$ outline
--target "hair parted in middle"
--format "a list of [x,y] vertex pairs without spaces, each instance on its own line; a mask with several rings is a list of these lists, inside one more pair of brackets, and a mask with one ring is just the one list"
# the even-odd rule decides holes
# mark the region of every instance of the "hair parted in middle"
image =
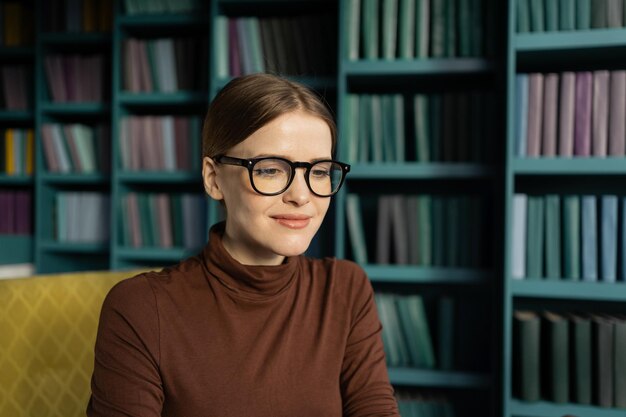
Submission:
[[260,73],[234,78],[220,91],[210,105],[205,118],[202,133],[202,157],[214,157],[225,153],[230,149],[276,118],[284,114],[296,111],[301,111],[320,118],[326,122],[331,132],[332,148],[332,155],[334,156],[337,137],[337,131],[334,119],[327,106],[318,95],[303,85],[275,75]]

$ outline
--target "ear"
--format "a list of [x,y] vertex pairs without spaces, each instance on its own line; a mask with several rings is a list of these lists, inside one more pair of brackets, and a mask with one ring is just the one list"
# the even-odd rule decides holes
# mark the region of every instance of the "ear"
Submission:
[[217,165],[213,159],[209,157],[204,157],[203,162],[202,173],[205,192],[212,198],[219,201],[223,200],[224,197],[222,192],[217,181]]

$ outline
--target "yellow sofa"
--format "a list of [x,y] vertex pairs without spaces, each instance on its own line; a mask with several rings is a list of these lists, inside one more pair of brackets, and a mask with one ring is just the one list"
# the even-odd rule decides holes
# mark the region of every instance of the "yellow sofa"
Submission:
[[90,390],[90,380],[93,367],[93,349],[101,305],[106,294],[114,284],[141,271],[125,271],[121,272],[93,272],[35,276],[28,278],[0,280],[0,417],[72,417],[84,416]]

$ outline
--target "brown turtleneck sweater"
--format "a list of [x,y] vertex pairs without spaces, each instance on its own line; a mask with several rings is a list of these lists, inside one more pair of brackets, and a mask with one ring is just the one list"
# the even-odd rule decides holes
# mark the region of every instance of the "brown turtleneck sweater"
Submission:
[[146,273],[121,282],[112,289],[103,304],[95,349],[95,365],[92,381],[92,393],[87,412],[90,417],[138,416],[219,417],[267,417],[399,416],[387,374],[378,318],[371,285],[361,268],[351,262],[334,259],[315,260],[301,256],[289,258],[280,266],[245,266],[234,260],[222,246],[223,224],[211,230],[208,244],[200,255],[158,272]]

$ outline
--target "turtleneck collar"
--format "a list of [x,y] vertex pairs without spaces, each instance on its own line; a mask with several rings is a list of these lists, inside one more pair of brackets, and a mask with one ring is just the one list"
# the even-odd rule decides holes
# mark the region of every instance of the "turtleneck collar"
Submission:
[[203,252],[205,264],[209,273],[216,278],[230,291],[239,297],[251,300],[265,300],[283,293],[293,282],[298,272],[299,257],[287,257],[281,265],[244,265],[233,258],[223,246],[222,239],[226,224],[222,221],[211,228],[209,234],[209,241]]

